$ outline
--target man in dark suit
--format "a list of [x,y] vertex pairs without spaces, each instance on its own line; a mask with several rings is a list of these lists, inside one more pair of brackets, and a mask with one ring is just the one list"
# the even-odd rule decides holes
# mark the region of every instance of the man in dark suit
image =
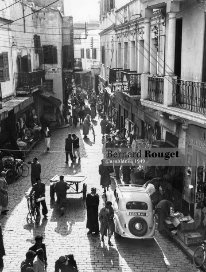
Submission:
[[72,162],[73,162],[73,140],[70,133],[69,135],[68,133],[68,136],[65,140],[65,147],[66,159],[65,163],[68,164],[68,156],[69,154]]

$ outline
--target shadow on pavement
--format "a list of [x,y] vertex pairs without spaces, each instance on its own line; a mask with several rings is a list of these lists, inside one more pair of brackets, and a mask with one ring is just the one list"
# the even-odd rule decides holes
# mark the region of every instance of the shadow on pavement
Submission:
[[166,272],[168,268],[165,262],[165,258],[160,248],[154,239],[146,240],[142,240],[128,239],[120,237],[118,240],[116,238],[116,244],[119,254],[124,261],[131,270],[132,271],[137,271],[135,270],[140,269],[144,266],[145,270],[150,269],[155,266],[156,269],[158,265],[158,267],[162,272],[164,268]]
[[55,231],[63,236],[67,236],[67,235],[71,234],[73,225],[78,222],[84,222],[86,214],[85,206],[84,202],[82,198],[78,196],[77,198],[67,198],[65,213],[62,217],[60,214],[56,204],[55,202],[53,206],[50,207],[53,207],[53,211],[50,220],[52,222],[57,222],[57,227],[56,225]]
[[90,142],[92,141],[88,138],[83,138],[84,142],[88,145],[92,146],[94,143],[95,142]]
[[[100,242],[100,237],[98,236],[93,236],[89,235],[88,238],[90,245],[90,257],[93,270],[94,271],[99,271],[103,268],[106,271],[123,272],[123,271],[120,264],[119,254],[116,248],[114,247],[108,247],[106,241],[105,244],[104,244]],[[98,266],[96,261],[96,260],[98,260]]]

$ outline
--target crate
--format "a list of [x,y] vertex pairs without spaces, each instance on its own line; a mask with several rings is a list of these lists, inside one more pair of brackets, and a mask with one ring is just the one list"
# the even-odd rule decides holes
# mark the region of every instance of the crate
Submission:
[[201,244],[203,242],[203,238],[201,234],[197,232],[183,232],[178,230],[177,233],[177,235],[181,241],[182,241],[188,246],[192,245]]
[[196,229],[195,222],[190,223],[188,222],[181,222],[180,225],[180,231],[185,232],[190,231],[190,232],[195,230]]

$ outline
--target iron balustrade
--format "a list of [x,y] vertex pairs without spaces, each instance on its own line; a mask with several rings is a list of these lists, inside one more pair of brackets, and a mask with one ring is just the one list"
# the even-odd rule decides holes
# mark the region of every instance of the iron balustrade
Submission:
[[141,74],[137,74],[136,72],[131,72],[133,71],[128,72],[122,71],[122,79],[123,91],[131,96],[137,95],[141,95]]
[[206,114],[206,83],[204,82],[200,82],[186,81],[178,79],[173,79],[173,106],[187,110],[193,112],[202,114]]
[[121,82],[121,74],[122,68],[109,68],[109,83],[111,84],[117,82]]
[[162,77],[155,77],[153,76],[148,78],[148,100],[159,103],[163,104],[164,96],[164,78]]
[[20,89],[28,89],[30,92],[30,88],[33,88],[42,85],[42,83],[45,79],[45,71],[43,70],[38,70],[40,71],[28,72],[24,72],[16,73],[17,81],[17,90]]

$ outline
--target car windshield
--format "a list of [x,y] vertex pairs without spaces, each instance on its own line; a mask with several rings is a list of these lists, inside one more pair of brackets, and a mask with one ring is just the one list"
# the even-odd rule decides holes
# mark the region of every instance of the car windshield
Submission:
[[147,203],[138,201],[129,201],[131,202],[127,202],[126,207],[128,209],[132,209],[143,210],[147,210],[148,208],[148,207]]

